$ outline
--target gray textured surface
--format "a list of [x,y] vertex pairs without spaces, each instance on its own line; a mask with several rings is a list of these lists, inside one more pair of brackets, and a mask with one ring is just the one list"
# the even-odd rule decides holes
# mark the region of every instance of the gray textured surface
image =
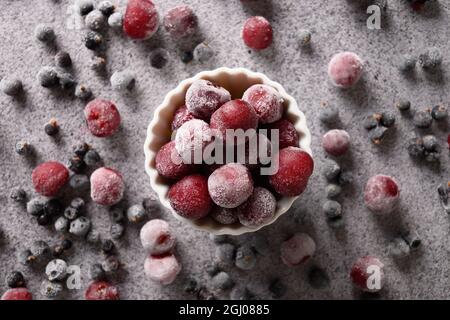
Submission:
[[[123,172],[127,186],[128,203],[138,202],[152,193],[143,168],[144,157],[142,147],[152,111],[178,82],[202,70],[222,66],[243,67],[262,72],[282,84],[298,101],[307,118],[312,134],[316,169],[308,189],[296,203],[295,207],[275,224],[260,231],[269,237],[272,254],[260,258],[257,268],[250,272],[231,270],[232,276],[237,282],[248,284],[251,290],[262,297],[268,297],[267,281],[280,276],[288,286],[287,299],[331,298],[336,299],[361,297],[352,287],[348,275],[351,265],[360,255],[378,255],[386,265],[387,285],[381,294],[381,298],[422,299],[449,298],[449,221],[439,206],[436,189],[439,183],[448,181],[448,153],[443,151],[440,168],[412,163],[403,147],[403,141],[414,134],[411,121],[398,116],[398,122],[385,144],[379,147],[371,145],[361,124],[362,118],[371,111],[392,109],[395,100],[402,97],[410,98],[415,109],[449,101],[448,81],[449,61],[447,53],[441,76],[426,77],[421,71],[409,79],[400,76],[392,63],[400,53],[416,53],[430,45],[438,46],[445,54],[450,50],[448,27],[450,10],[440,4],[422,13],[415,13],[402,1],[391,1],[382,30],[372,32],[365,27],[367,1],[333,0],[324,1],[302,0],[259,1],[260,4],[244,5],[238,0],[190,0],[182,1],[193,6],[199,18],[202,35],[218,53],[208,65],[182,64],[176,46],[161,29],[155,38],[145,42],[134,42],[113,31],[108,33],[108,73],[128,67],[137,73],[136,94],[124,96],[112,91],[107,78],[98,77],[88,66],[92,53],[81,44],[82,31],[66,27],[71,18],[67,11],[71,1],[31,0],[2,0],[0,6],[0,76],[12,74],[23,80],[27,98],[18,101],[0,94],[0,225],[6,234],[6,242],[0,248],[0,293],[7,289],[3,279],[6,272],[16,269],[22,270],[35,297],[40,298],[38,287],[44,276],[43,270],[29,270],[19,265],[15,257],[17,252],[39,238],[54,242],[59,238],[53,231],[37,226],[23,209],[8,199],[9,188],[22,185],[31,195],[30,176],[34,164],[13,153],[15,142],[24,137],[36,147],[38,155],[36,163],[46,160],[67,161],[71,144],[80,139],[93,144],[101,153],[106,164]],[[84,104],[69,97],[52,93],[40,87],[35,80],[39,67],[53,63],[53,52],[35,41],[32,31],[38,22],[51,23],[56,29],[58,46],[72,53],[76,78],[91,86],[95,95],[115,100],[123,117],[122,129],[112,139],[96,139],[87,132],[82,114]],[[138,239],[138,228],[129,227],[125,239],[117,243],[126,270],[117,281],[122,297],[128,299],[152,299],[189,298],[182,290],[183,279],[190,274],[208,280],[203,267],[214,256],[214,245],[207,234],[186,227],[165,212],[165,216],[178,235],[178,254],[183,266],[182,273],[174,284],[162,288],[144,279],[143,271],[144,254]],[[341,127],[346,128],[352,137],[351,153],[342,162],[355,178],[353,186],[345,190],[342,200],[346,224],[344,232],[336,233],[328,227],[320,209],[325,185],[320,173],[324,156],[319,139],[325,130],[318,121],[317,111],[322,100],[339,106],[342,122]],[[291,233],[299,230],[308,232],[317,241],[317,251],[312,262],[326,269],[331,281],[327,288],[316,290],[306,282],[306,266],[285,268],[279,258],[279,243]],[[402,187],[402,205],[400,210],[387,219],[376,219],[362,205],[362,188],[369,177],[378,173],[394,175]],[[339,91],[327,82],[326,65],[332,55],[341,50],[355,51],[366,61],[366,71],[362,84],[353,90]],[[271,21],[275,31],[275,41],[272,48],[261,53],[249,53],[238,36],[244,19],[253,14],[263,14]],[[423,238],[423,249],[404,263],[396,263],[386,254],[388,240],[403,228],[417,228]],[[88,284],[86,264],[101,259],[99,251],[78,241],[68,263],[83,265],[83,288]],[[150,48],[167,47],[171,56],[170,64],[160,72],[150,67],[149,60]],[[109,225],[106,209],[89,203],[88,214],[105,235]],[[295,31],[306,27],[313,31],[312,50],[299,50],[295,44]],[[43,131],[44,124],[52,117],[58,118],[62,128],[60,142],[53,142]],[[155,0],[161,13],[179,2]],[[433,130],[444,144],[447,128],[434,126]],[[83,290],[68,292],[67,298],[82,298]],[[125,1],[115,0],[123,10]]]

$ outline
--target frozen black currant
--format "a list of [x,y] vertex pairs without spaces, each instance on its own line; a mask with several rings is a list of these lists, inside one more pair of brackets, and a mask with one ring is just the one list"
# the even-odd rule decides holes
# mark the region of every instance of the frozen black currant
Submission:
[[447,118],[448,116],[448,111],[447,107],[441,104],[433,107],[431,113],[433,119],[437,121],[443,120]]

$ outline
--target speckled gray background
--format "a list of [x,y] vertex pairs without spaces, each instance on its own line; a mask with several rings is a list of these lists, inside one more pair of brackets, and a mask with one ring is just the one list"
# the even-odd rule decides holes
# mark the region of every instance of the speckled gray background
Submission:
[[[207,40],[217,53],[209,65],[183,64],[178,57],[180,48],[162,30],[147,42],[132,42],[116,32],[108,31],[108,73],[129,67],[136,72],[137,84],[134,94],[123,95],[112,91],[107,77],[101,78],[88,68],[92,53],[85,48],[68,0],[2,0],[0,6],[0,76],[13,74],[24,81],[26,96],[18,101],[0,94],[0,225],[7,237],[0,247],[0,292],[5,291],[4,274],[15,269],[23,271],[35,298],[42,298],[37,290],[44,276],[42,270],[27,269],[18,264],[15,254],[36,239],[43,239],[55,244],[59,237],[52,230],[37,226],[23,209],[8,198],[9,188],[22,185],[31,196],[30,175],[35,163],[47,160],[67,161],[71,145],[78,140],[85,140],[99,150],[106,164],[123,172],[127,186],[128,203],[139,202],[153,193],[143,167],[144,158],[142,147],[153,110],[178,82],[202,70],[223,66],[244,67],[261,72],[280,83],[296,98],[307,117],[313,136],[312,143],[316,167],[308,189],[296,203],[294,208],[277,222],[261,231],[270,238],[272,254],[259,259],[257,268],[250,272],[230,270],[235,281],[247,284],[258,296],[268,298],[267,282],[278,276],[288,285],[287,299],[354,299],[362,296],[352,288],[348,275],[351,265],[360,255],[378,255],[386,265],[387,283],[379,297],[389,299],[449,299],[449,220],[439,205],[436,186],[449,179],[448,154],[443,151],[440,167],[413,163],[404,149],[403,142],[415,133],[410,120],[398,116],[396,125],[382,146],[372,146],[361,124],[362,118],[373,110],[390,110],[398,98],[409,98],[415,110],[450,100],[448,85],[450,38],[450,9],[445,7],[444,0],[421,13],[413,12],[404,1],[388,0],[389,8],[383,20],[383,30],[370,31],[365,27],[367,1],[335,0],[320,1],[310,0],[262,0],[246,5],[237,0],[186,0],[182,2],[192,5],[199,18],[201,31],[199,38]],[[116,242],[126,269],[116,281],[123,299],[184,299],[192,297],[183,292],[183,280],[190,273],[207,282],[204,266],[213,259],[215,246],[206,233],[193,230],[174,219],[169,212],[162,212],[178,235],[178,254],[184,269],[174,284],[163,288],[148,281],[143,274],[144,253],[138,240],[138,228],[130,226],[124,240]],[[97,139],[87,132],[82,113],[84,104],[70,97],[45,90],[35,81],[39,67],[53,63],[53,51],[34,41],[33,30],[38,22],[52,23],[56,31],[58,46],[72,53],[77,80],[91,86],[96,96],[116,100],[123,119],[121,129],[113,138]],[[323,201],[325,184],[320,172],[325,156],[320,146],[320,137],[326,131],[317,118],[319,106],[323,100],[340,107],[341,125],[352,135],[351,153],[340,163],[354,175],[354,183],[342,196],[346,225],[344,230],[337,233],[328,226],[320,209]],[[376,219],[362,204],[362,188],[369,177],[378,173],[393,175],[399,181],[402,191],[402,208],[386,219]],[[365,60],[366,70],[362,83],[352,90],[342,91],[331,86],[327,80],[326,65],[332,55],[341,50],[355,51]],[[395,58],[403,53],[417,54],[429,45],[437,46],[446,54],[442,73],[429,77],[419,70],[413,77],[405,78],[394,67]],[[309,265],[292,268],[285,268],[279,257],[279,244],[294,231],[307,231],[317,242],[317,252]],[[249,52],[239,37],[243,21],[250,15],[264,15],[270,20],[275,31],[274,46],[262,53]],[[404,262],[395,262],[387,253],[387,242],[402,229],[417,229],[423,239],[423,248]],[[77,242],[68,262],[82,265],[83,289],[88,283],[86,269],[88,262],[101,261],[103,255],[96,249]],[[329,287],[314,290],[306,280],[307,269],[314,264],[325,269],[330,279]],[[150,49],[160,46],[167,48],[172,56],[169,65],[160,71],[152,68],[149,62]],[[38,155],[34,162],[23,159],[14,152],[14,143],[24,137],[35,146]],[[88,214],[106,236],[109,224],[106,208],[89,203]],[[302,50],[295,45],[295,34],[301,27],[313,30],[312,49]],[[58,118],[62,128],[60,140],[55,141],[44,134],[43,126],[52,117]],[[180,1],[175,0],[154,0],[161,14]],[[432,131],[445,143],[447,127],[435,125]],[[67,298],[82,298],[83,290],[68,291]],[[123,11],[126,0],[114,0]]]

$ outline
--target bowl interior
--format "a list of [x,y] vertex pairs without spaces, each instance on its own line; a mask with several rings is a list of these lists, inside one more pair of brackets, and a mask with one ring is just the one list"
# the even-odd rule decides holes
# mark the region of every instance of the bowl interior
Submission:
[[[207,217],[194,221],[186,219],[173,212],[167,197],[168,191],[172,182],[158,175],[155,166],[155,160],[157,152],[163,145],[172,139],[171,124],[175,110],[184,104],[186,91],[193,82],[198,79],[204,79],[209,80],[227,89],[231,94],[233,99],[241,98],[246,89],[255,84],[264,84],[272,86],[283,96],[284,100],[285,115],[295,126],[300,135],[300,147],[311,154],[310,145],[310,133],[306,126],[306,120],[302,112],[298,110],[297,102],[290,96],[285,91],[279,84],[270,80],[265,76],[261,74],[251,72],[245,69],[233,69],[221,68],[214,71],[206,72],[201,73],[192,78],[182,81],[177,88],[168,93],[164,101],[156,110],[152,121],[149,126],[145,147],[146,161],[146,171],[150,177],[152,187],[159,197],[162,204],[166,207],[170,209],[176,218],[197,228],[203,230],[216,234],[226,234],[237,235],[249,232],[253,232],[263,227],[255,228],[248,228],[238,223],[231,225],[223,225],[216,222],[211,218]],[[271,224],[280,216],[289,209],[297,197],[278,197],[276,212],[274,219],[265,225]]]

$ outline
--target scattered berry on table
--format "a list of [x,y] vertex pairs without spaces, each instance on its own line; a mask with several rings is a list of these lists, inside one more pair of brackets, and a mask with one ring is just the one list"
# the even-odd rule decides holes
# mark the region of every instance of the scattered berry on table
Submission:
[[89,100],[92,96],[93,94],[90,88],[87,86],[83,84],[78,84],[75,89],[75,90],[74,94],[76,98],[83,100]]
[[303,263],[312,257],[316,249],[316,245],[314,241],[310,236],[305,233],[295,233],[292,237],[285,241],[281,245],[281,258],[282,262],[288,266],[294,266]]
[[101,249],[105,254],[109,254],[113,253],[115,249],[115,245],[113,241],[109,239],[106,239],[101,242]]
[[25,203],[27,199],[27,194],[25,190],[19,187],[14,187],[16,188],[11,189],[9,196],[10,198],[16,202],[21,203]]
[[416,137],[408,140],[407,144],[406,148],[407,147],[408,154],[412,157],[417,158],[422,157],[424,154],[425,150],[422,139],[418,137]]
[[147,222],[141,229],[140,233],[140,237],[141,243],[143,247],[149,254],[154,255],[159,255],[171,252],[174,247],[176,243],[176,238],[174,233],[170,230],[170,226],[166,221],[159,219],[154,219]]
[[134,73],[127,69],[120,71],[115,71],[111,77],[110,79],[111,85],[113,89],[120,92],[124,92],[131,91],[135,86],[136,81]]
[[324,166],[322,170],[323,174],[327,181],[331,182],[338,178],[341,173],[341,168],[337,162],[333,160],[329,159],[324,163]]
[[106,257],[104,261],[102,263],[102,269],[108,274],[113,273],[119,270],[121,266],[121,263],[119,259],[116,255],[111,255],[107,257]]
[[36,257],[31,253],[31,250],[27,249],[20,251],[17,256],[18,262],[21,264],[25,266],[29,266],[33,265],[36,261]]
[[[197,119],[193,119],[185,123],[177,130],[175,138],[175,148],[185,164],[196,164],[202,160],[205,147],[213,141],[213,131],[205,121]],[[166,152],[170,151],[171,145],[169,145]]]
[[76,219],[80,214],[80,210],[77,209],[73,207],[69,206],[64,211],[64,217],[69,220],[71,221]]
[[94,136],[99,137],[108,137],[114,134],[118,130],[120,125],[121,119],[119,112],[116,106],[113,102],[107,100],[101,99],[95,99],[87,104],[84,110],[84,114],[87,124],[89,130]]
[[103,1],[99,3],[97,7],[99,11],[107,17],[114,13],[114,12],[116,8],[111,1]]
[[121,238],[124,235],[125,231],[125,225],[121,223],[112,223],[110,227],[110,235],[112,239],[117,240]]
[[42,195],[50,197],[55,196],[68,181],[69,177],[69,172],[67,168],[62,164],[58,162],[54,161],[49,161],[41,164],[34,169],[32,173],[32,180],[35,191]]
[[287,288],[281,280],[282,279],[276,279],[272,281],[271,281],[268,288],[272,296],[272,298],[276,299],[280,299],[281,298],[286,294],[287,290]]
[[396,105],[395,105],[398,110],[402,111],[406,111],[410,110],[411,106],[411,102],[407,100],[401,100],[397,102]]
[[157,256],[153,256],[149,255],[145,260],[144,267],[144,273],[148,279],[163,285],[167,285],[172,283],[176,278],[182,268],[181,264],[179,263],[177,259],[174,255],[169,253],[164,255]]
[[51,43],[55,40],[56,36],[54,31],[53,28],[48,25],[42,24],[38,24],[35,29],[34,32],[36,39],[42,42],[47,43]]
[[212,280],[212,285],[213,287],[223,291],[228,290],[230,290],[235,284],[228,273],[221,271],[212,277],[211,282]]
[[85,142],[81,141],[77,141],[77,142],[73,144],[71,148],[73,153],[78,156],[82,157],[90,150],[90,146]]
[[58,76],[59,84],[63,90],[70,90],[74,88],[74,85],[75,87],[77,83],[72,74],[67,72],[61,72],[61,70],[58,70]]
[[41,86],[45,88],[51,88],[57,86],[59,83],[58,74],[56,69],[52,67],[48,66],[43,66],[39,71],[37,75],[37,78]]
[[91,222],[88,218],[84,217],[78,217],[70,223],[69,232],[74,235],[78,237],[85,237],[91,227]]
[[55,231],[60,232],[67,232],[69,227],[69,221],[67,218],[63,217],[58,217],[60,218],[57,218],[54,224]]
[[384,112],[381,114],[381,118],[380,121],[381,125],[387,128],[388,128],[392,127],[395,123],[395,116],[393,113],[389,112]]
[[28,201],[26,207],[28,215],[29,214],[33,216],[38,216],[42,214],[44,210],[44,208],[48,200],[48,198],[41,196],[37,196]]
[[85,291],[85,300],[119,300],[119,292],[116,286],[112,285],[105,281],[93,281]]
[[448,108],[445,106],[441,104],[433,107],[431,113],[432,118],[437,121],[440,121],[448,118]]
[[36,240],[35,242],[34,240],[30,247],[30,251],[35,260],[40,261],[38,262],[48,261],[49,258],[51,254],[51,250],[47,242],[40,240]]
[[410,231],[408,231],[402,235],[402,237],[406,242],[409,246],[411,250],[418,249],[422,243],[422,241],[417,231],[408,232]]
[[257,115],[260,124],[272,123],[281,119],[284,109],[283,105],[284,99],[277,90],[270,86],[262,84],[257,84],[248,88],[244,93],[242,99],[248,103],[255,111]]
[[[100,48],[104,41],[104,40],[103,36],[99,33],[95,31],[88,31],[83,37],[83,42],[86,47],[90,50],[96,50]],[[94,63],[97,64],[106,64],[106,61],[95,61],[95,57],[94,59]],[[101,69],[96,66],[95,69]]]
[[174,131],[181,127],[182,125],[190,120],[195,119],[194,115],[190,113],[185,105],[184,105],[176,109],[171,125],[172,131]]
[[103,73],[105,71],[106,67],[106,58],[101,56],[94,56],[92,59],[90,66],[91,66],[91,69],[99,73]]
[[257,228],[268,223],[274,219],[277,202],[275,196],[268,190],[262,187],[255,187],[252,194],[245,203],[238,207],[238,214],[239,222],[243,225],[247,227],[253,228]]
[[[384,284],[384,273],[383,271],[384,265],[378,258],[371,256],[366,256],[358,259],[353,265],[351,269],[350,276],[352,281],[355,286],[364,291],[369,292],[377,292],[381,290]],[[375,273],[373,272],[377,272],[378,277],[370,277]]]
[[24,277],[22,273],[18,271],[14,271],[9,273],[6,275],[6,283],[9,288],[14,288],[25,287],[25,281]]
[[438,139],[433,135],[426,135],[422,137],[423,143],[423,145],[425,149],[426,152],[440,152],[440,147]]
[[329,63],[328,68],[328,74],[333,84],[338,87],[345,88],[349,88],[355,85],[360,79],[362,75],[364,68],[363,63],[361,59],[357,54],[350,52],[342,52],[334,55]]
[[190,62],[194,59],[193,52],[191,51],[183,51],[181,54],[181,61],[186,64]]
[[94,281],[98,281],[105,280],[106,276],[106,274],[104,270],[103,269],[102,265],[98,263],[93,263],[95,264],[90,265],[89,270],[89,278]]
[[79,12],[82,16],[86,15],[93,10],[94,10],[94,4],[93,0],[77,0],[77,2],[76,3],[79,10]]
[[87,190],[89,188],[90,184],[88,176],[84,174],[75,174],[70,177],[69,182],[70,187],[76,190],[81,191]]
[[64,280],[67,276],[67,264],[64,260],[60,259],[55,259],[50,261],[47,265],[45,269],[45,272],[49,281],[59,281]]
[[136,204],[129,207],[126,212],[128,221],[132,223],[139,223],[144,221],[147,217],[147,213],[143,205],[140,204]]
[[383,140],[388,129],[386,127],[382,126],[378,126],[373,129],[369,131],[369,139],[376,145],[377,145],[381,144]]
[[334,129],[327,132],[322,138],[322,145],[325,151],[331,155],[336,156],[341,156],[345,154],[348,150],[350,146],[350,135],[344,130]]
[[313,160],[308,153],[299,148],[293,147],[288,147],[281,150],[275,158],[277,162],[278,171],[273,175],[269,177],[269,182],[276,192],[284,196],[299,196],[306,188],[309,178],[313,172],[314,166]]
[[30,291],[26,288],[11,288],[13,289],[8,289],[2,296],[0,300],[32,300],[32,295]]
[[247,19],[243,27],[241,34],[242,38],[244,42],[249,48],[257,50],[262,50],[268,48],[272,44],[273,38],[273,30],[271,25],[269,21],[263,17],[259,16],[254,16]]
[[169,55],[166,49],[161,48],[157,48],[157,49],[151,51],[150,56],[150,62],[151,66],[157,69],[161,69],[165,66],[167,65],[169,59]]
[[388,246],[388,250],[389,254],[395,258],[403,258],[409,255],[410,253],[410,248],[408,244],[403,238],[399,237],[397,237],[390,242]]
[[[208,178],[208,190],[212,200],[219,206],[227,208],[235,208],[244,203],[253,193],[253,181],[250,172],[244,165],[236,163],[229,163],[214,171]],[[248,210],[252,210],[252,204]],[[258,192],[259,197],[260,192]]]
[[408,72],[414,69],[416,65],[417,59],[417,58],[408,54],[406,54],[402,56],[398,66],[399,71],[403,72],[404,73]]
[[192,9],[192,8],[186,5],[179,5],[175,7],[170,9],[165,15],[163,20],[163,24],[166,31],[175,39],[184,38],[192,35],[196,32],[197,28],[197,18]]
[[186,106],[189,112],[193,114],[196,117],[203,119],[208,120],[215,111],[225,103],[231,100],[231,96],[229,92],[225,89],[207,80],[199,79],[192,83],[192,84],[187,91],[186,96]]
[[98,169],[93,172],[90,179],[91,185],[91,197],[93,200],[95,202],[102,205],[109,206],[116,204],[122,199],[124,192],[125,187],[123,179],[121,174],[117,171],[113,169],[103,167]]
[[143,40],[147,39],[151,37],[155,34],[158,29],[159,25],[159,17],[158,13],[154,4],[151,0],[129,0],[127,6],[123,21],[123,30],[125,34],[129,37],[133,39]]
[[227,267],[234,265],[236,249],[234,245],[230,243],[225,243],[217,246],[215,250],[215,258],[219,264],[220,266]]
[[106,24],[106,19],[102,12],[99,10],[95,9],[86,15],[85,20],[86,27],[92,30],[97,31],[98,31],[104,28]]
[[113,12],[108,18],[108,24],[111,28],[118,29],[122,29],[123,25],[123,14],[120,12]]
[[342,207],[340,203],[336,201],[330,200],[328,200],[323,203],[322,208],[323,212],[324,212],[328,222],[332,223],[342,219]]
[[51,119],[46,125],[45,123],[44,129],[45,133],[50,136],[54,136],[58,134],[59,132],[59,126],[56,119]]
[[257,261],[257,258],[255,253],[250,245],[243,245],[238,248],[237,248],[235,256],[235,266],[240,269],[243,270],[249,270],[253,269],[256,265]]
[[236,223],[238,220],[237,214],[237,210],[234,208],[225,208],[217,206],[215,206],[212,211],[210,215],[215,221],[221,224],[227,225]]
[[312,266],[308,271],[307,278],[309,283],[313,288],[317,289],[321,289],[325,287],[329,284],[330,280],[328,276],[325,271],[321,268],[316,266]]
[[160,176],[170,179],[178,180],[189,174],[193,173],[196,167],[192,164],[184,163],[183,159],[179,155],[176,149],[176,141],[170,141],[170,142],[161,147],[158,152],[155,159],[155,166]]
[[426,49],[428,50],[420,54],[418,59],[418,63],[422,68],[427,69],[434,69],[438,67],[442,64],[442,61],[443,57],[441,52],[438,48],[434,47],[433,47]]
[[23,90],[23,85],[21,80],[7,77],[4,77],[0,82],[0,91],[9,96],[16,96],[20,94]]
[[331,183],[326,186],[325,191],[326,195],[328,199],[332,199],[335,198],[341,193],[342,189],[340,185],[333,183]]
[[329,105],[328,103],[324,102],[323,102],[321,106],[319,116],[319,120],[324,124],[329,126],[335,124],[339,119],[339,110],[333,105]]
[[58,51],[54,57],[56,66],[62,68],[70,68],[72,65],[72,61],[71,57],[69,53],[65,51]]
[[86,168],[86,164],[82,158],[78,156],[74,156],[70,158],[68,162],[68,169],[75,173],[82,173]]
[[99,164],[101,160],[101,158],[98,152],[94,149],[90,149],[85,155],[83,159],[88,166],[93,167]]
[[398,185],[394,178],[389,176],[379,174],[374,176],[369,179],[365,187],[364,192],[364,200],[366,207],[370,210],[375,213],[390,213],[396,208],[399,201],[400,194],[400,190]]
[[115,223],[122,223],[125,221],[124,210],[121,206],[117,206],[112,208],[109,210],[109,216],[111,221]]
[[196,46],[193,51],[193,56],[195,61],[199,63],[205,63],[211,59],[215,54],[214,50],[206,43],[202,42]]

